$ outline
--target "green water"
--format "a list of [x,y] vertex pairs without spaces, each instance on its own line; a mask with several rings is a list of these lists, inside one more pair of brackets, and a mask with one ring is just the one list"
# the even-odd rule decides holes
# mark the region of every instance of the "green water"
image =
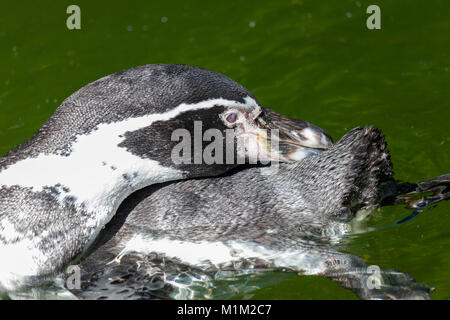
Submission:
[[[373,125],[383,130],[388,142],[397,178],[407,181],[417,181],[450,172],[450,0],[408,1],[375,1],[381,8],[381,30],[367,30],[365,10],[373,1],[308,1],[304,0],[274,1],[60,1],[22,1],[3,0],[0,4],[0,155],[31,137],[64,99],[80,87],[105,75],[135,66],[152,63],[181,63],[194,65],[226,74],[252,91],[262,104],[288,116],[303,118],[325,129],[336,139],[355,126]],[[450,236],[450,202],[444,202],[408,222],[393,228],[351,236],[339,246],[341,250],[363,257],[369,263],[410,273],[416,279],[436,288],[431,298],[450,299]],[[280,283],[253,292],[253,298],[295,299],[300,298],[352,298],[356,297],[327,279],[278,274],[271,274]],[[369,221],[369,226],[379,226],[394,222],[409,214],[410,210],[399,207],[389,207],[375,213]],[[74,2],[81,7],[81,30],[66,29],[66,7]]]

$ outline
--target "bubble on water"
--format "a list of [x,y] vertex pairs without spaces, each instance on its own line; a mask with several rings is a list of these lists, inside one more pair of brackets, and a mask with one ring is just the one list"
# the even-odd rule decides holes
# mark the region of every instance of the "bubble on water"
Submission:
[[245,56],[240,56],[240,61],[245,61]]
[[250,21],[249,23],[249,27],[252,28],[253,28],[257,25],[256,24],[254,21]]
[[133,26],[129,25],[131,26],[127,26],[127,31],[129,32],[133,31]]
[[346,15],[347,18],[351,18],[352,17],[352,13],[351,12],[347,12]]
[[164,16],[161,18],[161,22],[164,23],[168,22],[168,17]]

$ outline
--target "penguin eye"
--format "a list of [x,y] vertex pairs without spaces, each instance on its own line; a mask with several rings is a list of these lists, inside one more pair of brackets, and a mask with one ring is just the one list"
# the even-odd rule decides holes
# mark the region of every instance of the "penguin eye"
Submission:
[[226,120],[227,122],[232,123],[236,122],[237,118],[237,113],[229,113],[231,114],[227,115]]

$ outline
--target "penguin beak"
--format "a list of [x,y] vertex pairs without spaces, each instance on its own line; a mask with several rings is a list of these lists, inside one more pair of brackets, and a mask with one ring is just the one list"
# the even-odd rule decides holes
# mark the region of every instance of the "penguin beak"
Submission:
[[333,142],[330,136],[322,129],[304,120],[288,118],[281,115],[270,109],[264,108],[259,116],[255,119],[257,126],[256,132],[252,132],[257,136],[257,140],[259,151],[259,158],[264,161],[271,160],[287,162],[298,161],[309,156],[316,154],[331,147]]

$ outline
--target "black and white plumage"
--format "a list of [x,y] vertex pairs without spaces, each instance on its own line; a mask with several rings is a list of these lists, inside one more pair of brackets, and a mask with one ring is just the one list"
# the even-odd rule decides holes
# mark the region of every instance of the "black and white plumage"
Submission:
[[[180,179],[218,175],[236,166],[235,161],[231,164],[174,164],[171,160],[171,151],[178,142],[171,139],[172,130],[180,128],[193,133],[195,121],[202,121],[203,130],[214,129],[222,133],[232,127],[239,134],[255,139],[266,159],[287,160],[299,158],[329,147],[332,141],[323,130],[301,120],[295,122],[299,129],[294,133],[276,125],[279,116],[269,110],[266,115],[260,115],[264,110],[249,91],[226,76],[198,68],[180,65],[147,65],[109,75],[84,87],[65,100],[34,137],[0,159],[0,282],[0,286],[11,290],[35,278],[59,270],[86,249],[101,229],[113,216],[121,202],[132,192],[151,184]],[[268,139],[260,134],[275,127],[280,129],[280,144],[286,149],[277,152],[267,147]],[[239,117],[232,126],[226,121],[230,112],[236,113]],[[250,158],[259,158],[258,150],[247,150]],[[237,146],[234,156],[245,151]],[[276,122],[272,123],[270,117],[276,115]]]

